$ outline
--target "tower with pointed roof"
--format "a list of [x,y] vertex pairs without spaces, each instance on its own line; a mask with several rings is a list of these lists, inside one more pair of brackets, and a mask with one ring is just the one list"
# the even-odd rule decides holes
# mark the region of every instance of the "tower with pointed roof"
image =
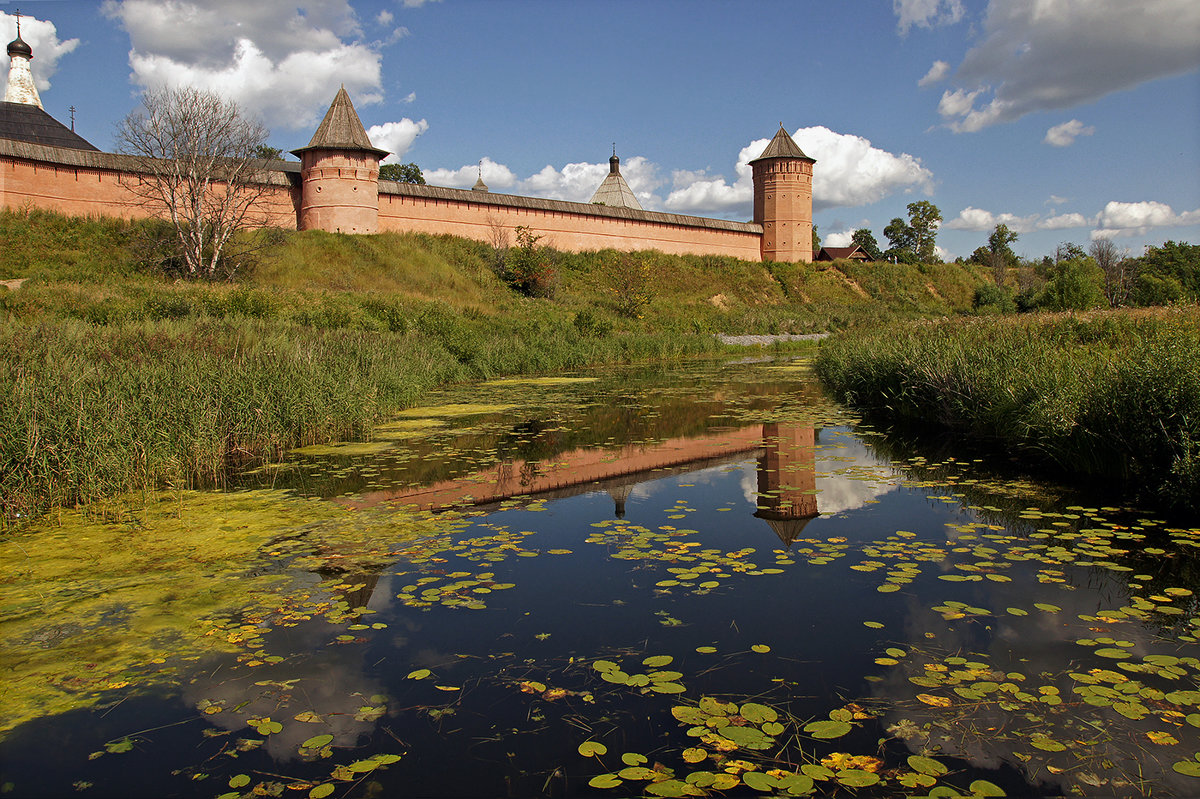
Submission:
[[592,197],[590,203],[608,206],[631,208],[637,210],[643,210],[636,197],[621,174],[619,166],[620,160],[616,154],[614,145],[613,155],[610,159],[610,171]]
[[34,106],[42,110],[43,107],[31,73],[30,64],[33,57],[32,49],[20,36],[20,15],[16,14],[17,37],[7,45],[7,53],[10,59],[10,65],[4,102],[17,103]]
[[781,124],[779,130],[760,156],[750,162],[753,177],[754,197],[754,221],[763,227],[761,251],[763,260],[787,262],[811,262],[813,258],[812,245],[812,179],[815,160],[805,155]]
[[291,151],[301,159],[301,182],[298,226],[300,230],[318,229],[332,232],[355,233],[376,233],[378,228],[378,177],[380,161],[390,153],[372,145],[343,85],[339,90],[324,118],[307,146]]

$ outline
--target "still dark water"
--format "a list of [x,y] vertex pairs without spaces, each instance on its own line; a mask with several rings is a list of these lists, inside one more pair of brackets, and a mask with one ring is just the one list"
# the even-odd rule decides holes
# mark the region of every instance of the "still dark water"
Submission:
[[869,795],[1200,795],[1199,520],[1172,520],[1030,479],[1014,464],[904,444],[868,429],[825,399],[803,360],[743,359],[458,387],[384,425],[370,444],[312,449],[221,492],[178,492],[107,508],[103,520],[70,513],[1,543],[0,634],[3,644],[0,758],[2,796],[204,797]]

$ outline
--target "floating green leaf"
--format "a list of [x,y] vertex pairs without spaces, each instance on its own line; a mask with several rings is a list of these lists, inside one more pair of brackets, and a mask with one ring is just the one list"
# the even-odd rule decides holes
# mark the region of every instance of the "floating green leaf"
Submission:
[[820,739],[834,739],[845,735],[852,729],[852,725],[847,722],[828,720],[822,720],[809,723],[803,729],[813,737]]
[[588,782],[589,787],[604,789],[617,787],[622,784],[623,780],[615,774],[609,773],[601,774],[591,778]]
[[763,722],[775,722],[778,718],[778,713],[772,708],[762,704],[750,702],[742,705],[740,709],[740,715],[748,721],[752,723],[759,724]]
[[868,771],[856,769],[848,769],[836,773],[835,778],[838,783],[850,787],[866,787],[877,784],[881,778],[876,774]]
[[300,746],[305,749],[320,749],[333,742],[334,736],[329,734],[324,734],[309,738]]
[[599,742],[589,740],[582,743],[578,746],[578,751],[581,756],[590,757],[606,754],[608,750],[606,746]]
[[925,756],[917,755],[912,755],[907,758],[907,762],[910,768],[920,773],[933,776],[940,776],[948,773],[949,767],[937,760]]

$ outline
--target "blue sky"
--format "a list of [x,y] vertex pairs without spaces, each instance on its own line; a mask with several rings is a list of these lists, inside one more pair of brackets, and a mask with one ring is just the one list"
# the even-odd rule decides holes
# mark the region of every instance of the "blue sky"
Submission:
[[937,241],[944,257],[968,256],[1001,221],[1021,235],[1013,249],[1030,258],[1052,253],[1058,244],[1108,237],[1134,254],[1169,239],[1200,243],[1200,4],[1192,0],[898,0],[890,2],[791,0],[113,0],[0,0],[0,36],[13,37],[15,9],[21,9],[23,37],[34,47],[33,69],[46,110],[66,124],[75,105],[76,130],[101,149],[112,150],[114,125],[136,107],[144,87],[185,83],[218,90],[260,115],[272,131],[270,143],[287,150],[305,145],[340,84],[345,84],[375,144],[419,165],[432,184],[470,187],[483,161],[483,177],[493,191],[587,201],[606,173],[614,141],[627,179],[645,208],[741,220],[752,216],[748,160],[758,155],[781,122],[816,162],[815,221],[826,244],[843,244],[857,227],[868,227],[885,247],[883,228],[915,200],[930,200],[945,217]]

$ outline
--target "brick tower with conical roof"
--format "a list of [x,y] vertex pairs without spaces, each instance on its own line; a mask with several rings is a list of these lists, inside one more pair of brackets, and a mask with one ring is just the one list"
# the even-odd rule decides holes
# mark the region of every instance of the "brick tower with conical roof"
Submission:
[[779,130],[760,156],[751,162],[754,192],[754,222],[763,226],[761,252],[763,260],[786,262],[811,262],[813,257],[812,246],[812,179],[815,160],[805,155],[781,124]]
[[343,85],[336,95],[323,120],[307,146],[291,151],[301,159],[301,199],[298,223],[299,230],[317,229],[332,232],[355,233],[376,233],[378,228],[378,184],[379,162],[390,153],[372,145]]

